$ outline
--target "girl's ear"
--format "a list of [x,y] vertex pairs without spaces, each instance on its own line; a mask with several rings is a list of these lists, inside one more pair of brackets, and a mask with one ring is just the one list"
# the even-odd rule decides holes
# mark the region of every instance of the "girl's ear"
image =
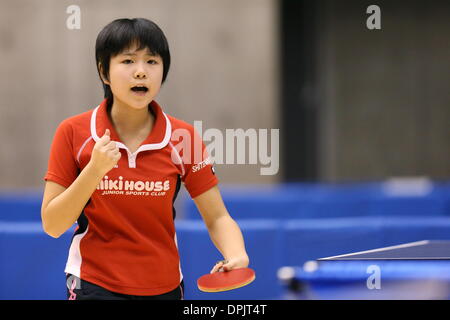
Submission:
[[103,67],[102,66],[100,62],[98,66],[101,79],[105,84],[110,85],[110,83],[108,79],[105,79],[103,71]]

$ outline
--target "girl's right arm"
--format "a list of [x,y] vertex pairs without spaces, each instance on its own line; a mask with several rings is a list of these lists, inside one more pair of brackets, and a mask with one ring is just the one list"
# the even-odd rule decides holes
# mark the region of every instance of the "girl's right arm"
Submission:
[[71,185],[66,188],[52,181],[46,181],[41,210],[41,216],[44,231],[49,235],[55,238],[59,237],[73,225],[77,220],[92,194],[105,174],[113,168],[120,158],[121,154],[115,142],[110,140],[110,133],[107,128],[104,136],[98,140],[93,149],[90,161]]

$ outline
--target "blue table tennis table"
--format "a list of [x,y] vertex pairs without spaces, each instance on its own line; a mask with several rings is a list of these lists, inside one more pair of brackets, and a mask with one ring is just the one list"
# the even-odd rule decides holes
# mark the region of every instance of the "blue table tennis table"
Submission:
[[365,251],[349,253],[330,257],[326,257],[306,262],[302,267],[284,267],[279,270],[278,276],[287,287],[285,299],[318,299],[345,300],[349,299],[368,300],[375,300],[382,299],[386,300],[445,299],[450,299],[450,241],[424,240]]

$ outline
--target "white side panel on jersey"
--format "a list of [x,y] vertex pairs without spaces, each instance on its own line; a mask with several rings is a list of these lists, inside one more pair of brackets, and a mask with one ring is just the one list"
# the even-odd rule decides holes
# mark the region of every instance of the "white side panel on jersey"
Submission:
[[81,239],[87,234],[89,227],[88,225],[85,232],[74,236],[70,247],[68,259],[66,264],[65,273],[69,273],[78,277],[80,277],[80,271],[82,260],[82,258],[80,250],[80,243]]

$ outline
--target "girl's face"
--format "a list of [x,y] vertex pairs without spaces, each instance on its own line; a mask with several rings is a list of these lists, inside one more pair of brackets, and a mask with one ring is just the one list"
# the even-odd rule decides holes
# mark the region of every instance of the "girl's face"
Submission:
[[[126,50],[116,56],[112,57],[110,62],[109,77],[109,81],[105,80],[104,83],[109,84],[115,100],[118,100],[132,108],[139,109],[147,108],[149,104],[159,92],[161,85],[163,74],[163,63],[162,59],[159,55],[153,56],[147,48],[137,51],[135,46],[128,50]],[[138,90],[136,87],[142,87]]]

